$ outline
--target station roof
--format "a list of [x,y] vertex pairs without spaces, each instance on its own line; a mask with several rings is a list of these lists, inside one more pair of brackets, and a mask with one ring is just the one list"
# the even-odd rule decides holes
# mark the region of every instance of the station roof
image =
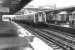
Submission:
[[75,11],[75,6],[69,6],[71,7],[66,7],[54,10],[57,11]]
[[71,12],[75,11],[75,6],[69,6],[71,7],[59,8],[58,8],[54,10],[46,11],[48,13],[52,12],[57,13],[61,12],[62,11]]
[[0,0],[0,15],[1,13],[4,14],[12,14],[18,11],[19,10],[29,2],[32,0]]
[[49,11],[54,9],[50,9],[42,8],[44,9],[38,8],[26,8],[24,9],[35,11]]
[[67,12],[63,11],[61,12],[57,13],[59,14],[67,14]]

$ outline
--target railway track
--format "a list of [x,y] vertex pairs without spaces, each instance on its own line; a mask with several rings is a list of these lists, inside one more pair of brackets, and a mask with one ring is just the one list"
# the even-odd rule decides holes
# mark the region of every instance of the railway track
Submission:
[[[57,32],[62,32],[63,34],[73,37],[75,37],[75,33],[74,35],[75,32],[73,28],[63,27],[62,27],[58,25],[51,24],[47,24],[50,28],[50,30],[53,30]],[[49,29],[48,27],[47,29]],[[58,28],[59,27],[61,28]],[[60,30],[61,31],[59,31],[59,30]]]
[[[42,34],[38,34],[38,33],[37,34],[33,31],[30,30],[34,28],[29,28],[28,26],[25,25],[25,26],[22,24],[24,27],[26,26],[27,27],[27,30],[28,30],[37,36],[36,36],[44,40],[43,41],[45,41],[48,45],[51,46],[54,50],[64,50],[65,48],[64,49],[58,45],[54,40],[48,38],[45,38],[46,36],[42,36]],[[29,29],[28,29],[29,28]]]
[[[59,36],[64,37],[64,38],[69,40],[73,42],[71,43],[75,42],[75,35],[73,35],[70,33],[62,32],[58,30],[53,29],[49,29],[51,28],[47,26],[48,27],[42,28],[34,27],[37,28],[44,31],[44,32],[48,32],[56,35]],[[32,27],[31,25],[30,27]],[[55,33],[53,33],[53,32],[54,32]]]
[[[57,45],[52,45],[54,46],[60,46],[55,48],[64,48],[62,49],[58,49],[61,50],[74,50],[75,49],[74,45],[75,47],[74,42],[75,41],[71,41],[74,39],[70,40],[69,41],[69,37],[68,39],[64,38],[64,35],[62,38],[62,35],[57,34],[53,34],[56,32],[53,33],[43,29],[39,29],[31,27],[26,26],[25,24],[20,24],[24,27],[27,28],[27,29],[37,33],[37,35],[38,35],[44,38],[45,39],[47,40],[45,41],[49,41],[49,44],[51,42]],[[28,28],[29,28],[30,29],[28,29]],[[33,31],[33,30],[34,30],[35,31]],[[59,36],[58,37],[58,35],[59,35]]]

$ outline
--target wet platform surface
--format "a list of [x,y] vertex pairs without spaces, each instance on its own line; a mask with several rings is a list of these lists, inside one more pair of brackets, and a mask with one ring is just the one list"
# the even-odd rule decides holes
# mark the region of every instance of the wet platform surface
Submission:
[[10,22],[0,22],[0,49],[8,48],[15,47],[19,47],[17,46],[21,47],[29,45],[28,44],[28,40],[24,37],[19,37],[19,35],[15,26],[13,26],[15,25]]
[[54,50],[52,47],[48,46],[45,42],[40,39],[36,37],[35,37],[32,43],[31,44],[35,50]]
[[0,22],[0,37],[4,37],[8,36],[7,37],[12,36],[16,36],[18,35],[14,33],[17,33],[13,24],[9,22]]

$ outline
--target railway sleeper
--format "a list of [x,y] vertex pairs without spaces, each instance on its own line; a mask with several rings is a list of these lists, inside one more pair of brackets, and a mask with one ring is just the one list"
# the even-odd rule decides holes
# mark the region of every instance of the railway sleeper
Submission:
[[65,49],[66,50],[68,50],[66,48],[68,47],[63,45],[64,44],[59,43],[55,40],[49,37],[45,36],[43,36],[44,38],[50,41],[51,41],[61,47]]
[[[62,46],[68,46],[74,49],[75,49],[75,45],[72,45],[72,44],[60,39],[61,38],[58,38],[54,36],[52,38],[52,34],[50,37],[59,42],[62,44],[64,45]],[[48,36],[48,38],[49,38],[49,37]]]
[[[70,48],[72,48],[66,45],[65,46],[60,44],[61,47],[62,45],[65,49],[67,46],[68,50]],[[29,29],[33,31],[32,28],[29,28]],[[24,25],[25,25],[25,24],[24,23]],[[28,27],[27,28],[28,30]],[[35,31],[34,30],[34,32],[35,32]],[[58,41],[59,41],[59,40],[58,39]],[[55,42],[56,42],[56,41],[55,40]],[[67,43],[66,42],[66,44],[67,44]]]
[[[72,44],[64,41],[52,35],[50,36],[51,35],[42,34],[46,32],[41,32],[41,34],[46,35],[46,37],[50,38],[48,37],[50,37],[54,39],[62,44],[65,44],[62,46],[66,45],[64,46],[70,46],[68,47],[74,46]],[[39,33],[40,33],[40,32],[39,31]]]
[[[75,45],[75,42],[70,41],[72,40],[65,39],[63,36],[63,38],[60,36],[55,35],[55,38],[57,36],[59,38],[63,39],[63,41],[65,41],[73,45],[71,45],[74,49]],[[50,32],[50,34],[51,34],[51,33]]]
[[56,31],[55,33],[54,29],[52,32],[50,29],[50,31],[46,29],[41,29],[41,31],[47,32],[49,34],[55,34],[53,35],[59,36],[71,42],[71,43],[75,42],[75,38],[73,38],[67,35],[62,34],[64,33],[58,32]]
[[[62,50],[64,49],[50,41],[49,42],[49,46],[50,46],[55,50]],[[33,30],[31,29],[33,28],[29,29],[28,28],[27,26],[27,29],[27,30],[31,30],[32,30],[32,31],[29,32],[32,32]],[[47,38],[46,40],[48,41]]]
[[42,34],[36,34],[42,37],[48,41],[49,41],[49,45],[55,50],[64,50],[64,49],[55,43],[50,40],[52,39],[48,40],[49,39],[45,38],[45,36],[40,35]]

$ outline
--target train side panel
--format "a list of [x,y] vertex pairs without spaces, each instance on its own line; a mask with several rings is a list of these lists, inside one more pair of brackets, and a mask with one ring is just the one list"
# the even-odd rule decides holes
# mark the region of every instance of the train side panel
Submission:
[[29,22],[33,22],[34,20],[34,14],[29,14],[31,15],[24,15],[24,21]]
[[15,16],[13,20],[19,22],[24,22],[22,23],[27,22],[33,22],[34,21],[34,17],[33,14],[29,14],[31,15],[16,15],[16,18]]
[[43,12],[38,12],[36,13],[24,15],[16,15],[16,18],[15,16],[13,20],[17,21],[25,23],[24,22],[39,24],[40,23],[45,23],[46,21],[46,14]]

